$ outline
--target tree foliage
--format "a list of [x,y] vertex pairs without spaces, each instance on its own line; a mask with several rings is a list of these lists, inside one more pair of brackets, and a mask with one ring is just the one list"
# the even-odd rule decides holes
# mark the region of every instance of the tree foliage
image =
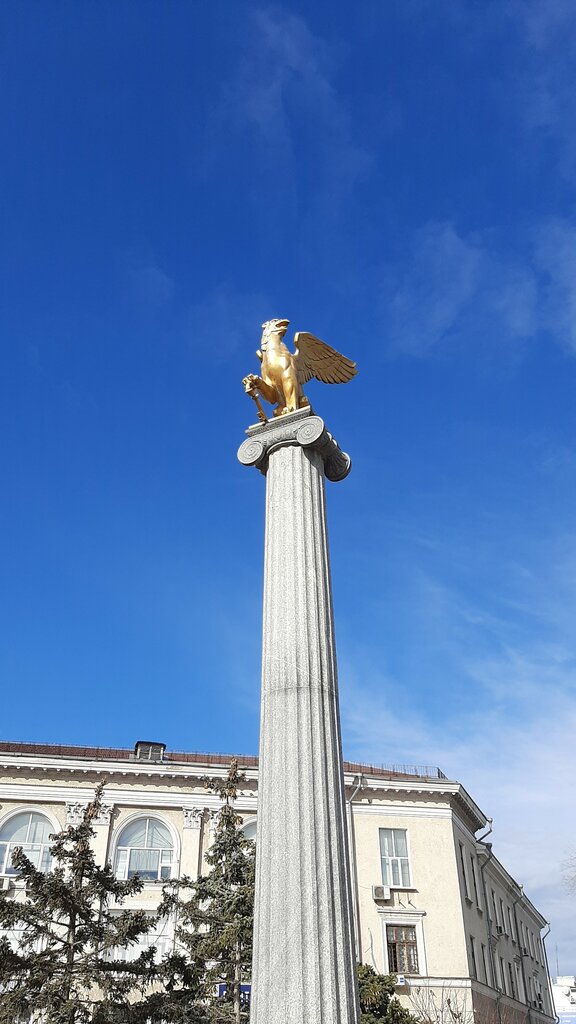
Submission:
[[[177,945],[185,961],[194,965],[201,976],[200,991],[204,1000],[207,1019],[215,1024],[248,1020],[248,1014],[241,1001],[241,985],[249,981],[251,968],[255,865],[255,844],[246,838],[241,829],[242,820],[233,809],[239,788],[245,778],[238,770],[238,763],[234,758],[225,779],[205,780],[206,786],[220,797],[222,806],[218,814],[212,844],[205,858],[211,870],[194,881],[184,878],[166,888],[162,913],[173,915],[177,922],[176,931]],[[225,995],[218,995],[219,986],[225,986]]]
[[81,823],[66,828],[53,837],[51,870],[43,872],[36,868],[21,849],[14,850],[13,865],[17,870],[17,888],[14,893],[0,893],[0,927],[4,934],[0,939],[0,1024],[39,1020],[52,1024],[115,1023],[131,999],[142,999],[155,977],[154,950],[148,950],[129,962],[118,959],[121,950],[128,950],[155,922],[143,911],[120,909],[125,900],[141,890],[142,884],[138,878],[122,882],[115,877],[110,865],[101,868],[96,863],[91,841],[95,833],[92,823],[101,811],[102,784],[85,810]]
[[359,964],[357,970],[362,1024],[380,1024],[384,1021],[388,1024],[416,1024],[416,1018],[406,1009],[402,1006],[395,994],[396,975],[380,975],[368,964]]

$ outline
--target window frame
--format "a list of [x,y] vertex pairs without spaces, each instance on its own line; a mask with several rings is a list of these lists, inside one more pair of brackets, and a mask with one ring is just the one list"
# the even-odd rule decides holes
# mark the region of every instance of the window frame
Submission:
[[[391,828],[387,826],[380,826],[378,830],[378,842],[380,865],[380,871],[382,880],[382,884],[394,890],[409,890],[414,889],[412,873],[408,828]],[[386,858],[382,853],[382,841],[381,836],[383,832],[391,832],[394,849],[396,848],[394,833],[399,832],[404,833],[405,839],[406,857],[395,855]],[[396,862],[398,866],[398,875],[400,879],[400,883],[396,884],[391,880],[389,881],[385,878],[384,865],[385,860],[389,865],[389,871],[390,879],[393,879],[393,871],[392,862]],[[402,879],[402,861],[406,862],[408,881],[404,882]]]
[[[11,866],[11,851],[15,848],[22,848],[25,854],[29,856],[31,847],[40,847],[39,865],[33,865],[40,871],[50,871],[52,867],[52,857],[49,851],[53,843],[33,843],[0,839],[0,847],[6,846],[3,860],[0,858],[0,878],[18,879],[18,871]],[[0,834],[13,818],[25,813],[31,816],[35,814],[45,819],[49,826],[51,834],[58,834],[62,829],[62,825],[48,812],[43,808],[33,805],[22,805],[10,809],[0,821]],[[47,866],[43,867],[42,863],[47,853],[49,859]],[[31,823],[30,819],[27,828],[29,830]]]
[[516,982],[514,970],[512,962],[508,960],[507,964],[508,968],[508,972],[510,984],[510,995],[512,999],[518,1000],[518,995],[516,991]]
[[475,938],[471,933],[469,937],[470,943],[470,953],[471,975],[473,980],[480,980],[479,977],[478,967],[476,953]]
[[486,945],[481,943],[481,953],[484,975],[484,981],[487,985],[491,985],[491,972],[489,976],[488,965],[487,950]]
[[253,842],[256,842],[256,830],[253,835],[247,835],[248,831],[253,829],[257,830],[257,820],[256,816],[252,816],[243,821],[240,827],[240,831],[244,834],[245,838]]
[[[403,923],[387,921],[385,925],[385,935],[388,966],[389,973],[409,975],[416,977],[422,976],[421,974],[419,954],[418,931],[417,926],[415,922]],[[392,946],[401,946],[405,947],[405,951],[404,955],[408,964],[410,956],[409,950],[413,950],[415,957],[416,970],[412,970],[410,966],[403,968],[399,966],[398,953],[395,953],[395,957],[396,963],[393,963],[390,950]],[[414,935],[413,940],[395,940],[392,943],[389,937],[389,929],[413,929]]]
[[503,957],[499,957],[499,963],[500,985],[500,991],[504,994],[508,995],[508,993],[506,981],[505,962]]
[[462,841],[458,840],[460,864],[463,883],[463,893],[464,897],[467,901],[471,901],[468,879],[466,869],[466,864],[465,847]]
[[388,926],[395,927],[414,926],[416,935],[416,946],[419,974],[413,977],[427,977],[428,970],[424,932],[424,921],[425,913],[419,911],[383,910],[378,912],[381,924],[382,957],[385,974],[394,973],[391,966],[388,948],[388,935],[387,930]]
[[476,864],[474,854],[470,851],[470,859],[471,873],[474,893],[475,897],[476,905],[480,910],[481,908],[477,876],[476,871]]
[[[138,874],[144,883],[153,885],[164,882],[179,876],[180,857],[180,838],[172,823],[160,815],[151,811],[141,810],[123,819],[116,828],[111,845],[113,870],[115,877],[121,880],[128,880]],[[120,843],[121,836],[127,827],[140,820],[155,820],[168,831],[172,842],[171,852],[168,847],[129,847]],[[157,874],[155,878],[144,877],[140,872],[136,871],[130,876],[129,872],[130,854],[132,850],[144,850],[157,851],[159,855]],[[173,855],[169,864],[170,873],[163,877],[161,873],[162,867],[167,867],[167,862],[162,863],[162,854],[169,851]],[[128,851],[122,873],[118,873],[118,853]],[[149,828],[147,823],[146,830],[146,836]]]
[[[108,962],[118,961],[124,963],[132,962],[154,945],[158,951],[153,963],[159,963],[163,957],[174,950],[176,943],[175,920],[171,917],[166,917],[160,931],[148,932],[140,936],[132,945],[122,947],[116,946],[110,947],[104,951],[104,959]],[[122,911],[113,909],[110,916],[115,917],[121,916]],[[155,916],[152,910],[145,910],[146,915],[151,918]]]
[[507,905],[507,909],[509,925],[510,929],[510,937],[512,942],[515,943],[517,942],[517,933],[515,927],[514,916],[511,909],[510,905]]

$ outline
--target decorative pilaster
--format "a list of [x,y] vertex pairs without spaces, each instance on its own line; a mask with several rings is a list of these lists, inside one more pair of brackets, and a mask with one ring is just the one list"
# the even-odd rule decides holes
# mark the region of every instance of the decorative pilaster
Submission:
[[183,828],[200,830],[202,825],[204,813],[204,809],[200,807],[183,807]]
[[326,525],[324,479],[341,480],[349,473],[350,459],[339,448],[322,421],[307,408],[251,428],[237,455],[243,464],[257,466],[266,476],[266,524],[261,724],[258,805],[256,891],[251,1024],[357,1024],[360,1017],[356,991],[351,900],[329,558]]
[[[66,802],[66,824],[79,824],[83,820],[84,814],[90,802],[91,801],[85,801]],[[91,820],[93,825],[109,825],[111,821],[114,809],[114,803],[102,803],[100,809],[99,814]]]

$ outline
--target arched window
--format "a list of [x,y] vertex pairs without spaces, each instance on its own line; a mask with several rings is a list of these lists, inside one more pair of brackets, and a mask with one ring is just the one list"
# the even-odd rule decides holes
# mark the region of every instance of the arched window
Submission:
[[136,819],[125,826],[119,835],[116,846],[115,871],[117,878],[128,879],[138,874],[141,879],[147,881],[165,880],[171,878],[174,852],[174,844],[167,826],[155,818],[148,817]]
[[257,826],[256,819],[252,818],[247,821],[242,827],[242,831],[245,837],[246,838],[255,841],[256,839]]
[[14,848],[21,847],[28,858],[36,868],[42,871],[48,871],[51,867],[50,836],[54,831],[53,827],[48,819],[42,814],[32,811],[24,811],[10,817],[4,824],[0,830],[0,875],[17,875],[17,870],[12,865],[12,855]]

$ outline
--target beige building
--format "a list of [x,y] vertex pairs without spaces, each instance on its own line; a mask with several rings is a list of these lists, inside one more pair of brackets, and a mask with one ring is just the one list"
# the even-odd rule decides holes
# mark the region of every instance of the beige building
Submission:
[[[492,852],[489,821],[460,783],[446,779],[439,769],[399,767],[392,769],[345,763],[351,866],[358,959],[385,973],[398,974],[397,992],[403,1003],[420,1016],[440,1024],[467,1024],[476,1020],[490,1024],[545,1024],[554,1014],[542,931],[547,923]],[[77,820],[98,782],[105,780],[104,810],[96,825],[95,850],[101,862],[110,861],[123,879],[137,872],[145,879],[144,891],[132,901],[135,907],[155,908],[164,879],[184,874],[194,877],[203,870],[219,799],[204,787],[203,778],[225,776],[231,756],[168,752],[162,744],[140,741],[133,750],[69,747],[0,742],[0,887],[19,894],[11,862],[11,847],[21,844],[37,866],[50,865],[50,834]],[[254,836],[257,807],[258,759],[238,757],[247,781],[236,803],[248,835]],[[163,952],[174,941],[168,923],[161,934],[148,938]]]

